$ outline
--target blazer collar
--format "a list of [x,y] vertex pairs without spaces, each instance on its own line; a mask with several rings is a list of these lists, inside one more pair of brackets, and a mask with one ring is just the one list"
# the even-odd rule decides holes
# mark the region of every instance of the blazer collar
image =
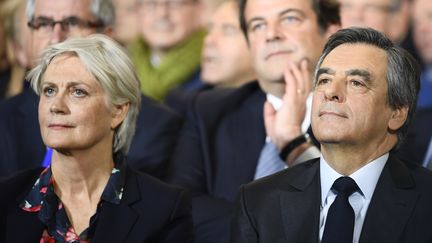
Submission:
[[306,163],[307,169],[297,175],[289,184],[292,188],[281,192],[280,197],[281,214],[286,238],[286,242],[300,242],[307,243],[318,242],[320,206],[320,189],[319,166],[319,159],[314,160]]
[[126,182],[124,196],[120,204],[117,205],[107,202],[102,205],[102,209],[100,213],[94,237],[92,242],[127,242],[127,238],[139,217],[138,213],[134,209],[134,205],[141,200],[140,194],[140,190],[136,176],[127,166]]
[[370,203],[363,226],[359,242],[397,242],[410,217],[419,197],[419,193],[415,189],[415,183],[409,170],[406,165],[391,154],[383,171],[379,179]]

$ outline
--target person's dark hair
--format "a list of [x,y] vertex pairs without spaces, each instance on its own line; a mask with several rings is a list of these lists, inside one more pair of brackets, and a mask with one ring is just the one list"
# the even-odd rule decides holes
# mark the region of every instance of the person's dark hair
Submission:
[[387,94],[387,102],[392,109],[407,107],[409,108],[407,119],[402,127],[397,132],[398,142],[392,150],[396,150],[404,140],[408,131],[409,124],[415,112],[418,94],[420,87],[420,68],[418,62],[405,50],[397,46],[383,34],[371,28],[354,28],[342,29],[330,36],[325,46],[322,54],[317,64],[315,71],[315,83],[317,78],[317,73],[323,61],[329,53],[337,47],[343,44],[366,44],[374,46],[384,50],[387,54],[387,73],[386,78],[388,86]]
[[[339,6],[340,6],[339,2],[335,0],[308,0],[311,1],[312,7],[317,16],[318,24],[322,33],[326,31],[330,25],[335,24],[340,24]],[[240,26],[247,40],[248,39],[247,32],[247,24],[245,15],[245,11],[247,2],[247,0],[238,0],[239,10],[239,14]]]

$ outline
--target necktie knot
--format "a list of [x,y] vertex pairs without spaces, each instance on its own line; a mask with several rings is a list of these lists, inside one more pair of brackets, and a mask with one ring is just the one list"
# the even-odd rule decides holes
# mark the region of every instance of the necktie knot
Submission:
[[350,196],[353,193],[358,190],[358,187],[356,183],[352,178],[345,176],[343,177],[339,177],[334,183],[332,187],[338,194],[340,193],[346,195],[346,196]]

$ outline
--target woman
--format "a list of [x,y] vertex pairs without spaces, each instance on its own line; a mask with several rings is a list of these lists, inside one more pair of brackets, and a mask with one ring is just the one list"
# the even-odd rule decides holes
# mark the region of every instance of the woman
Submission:
[[165,184],[129,168],[125,163],[123,155],[127,153],[135,130],[135,124],[140,102],[140,91],[139,82],[129,59],[120,46],[113,41],[101,35],[93,35],[86,38],[70,39],[62,43],[51,46],[45,50],[41,63],[28,74],[33,88],[40,96],[39,109],[39,120],[42,137],[46,146],[54,149],[51,166],[45,169],[36,169],[27,171],[0,182],[0,242],[192,242],[192,225],[190,199],[184,191]]

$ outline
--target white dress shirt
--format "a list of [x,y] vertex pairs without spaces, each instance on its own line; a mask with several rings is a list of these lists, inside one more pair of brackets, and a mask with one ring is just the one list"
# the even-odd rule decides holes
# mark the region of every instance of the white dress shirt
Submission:
[[[355,213],[355,218],[353,238],[353,243],[357,243],[359,239],[361,231],[367,211],[370,202],[378,180],[389,156],[388,152],[380,157],[370,162],[349,176],[354,180],[359,187],[360,191],[353,193],[348,199]],[[321,198],[319,233],[320,241],[323,234],[328,211],[332,203],[334,202],[336,195],[331,189],[332,186],[336,179],[343,176],[330,167],[323,157],[321,155],[320,162]]]

